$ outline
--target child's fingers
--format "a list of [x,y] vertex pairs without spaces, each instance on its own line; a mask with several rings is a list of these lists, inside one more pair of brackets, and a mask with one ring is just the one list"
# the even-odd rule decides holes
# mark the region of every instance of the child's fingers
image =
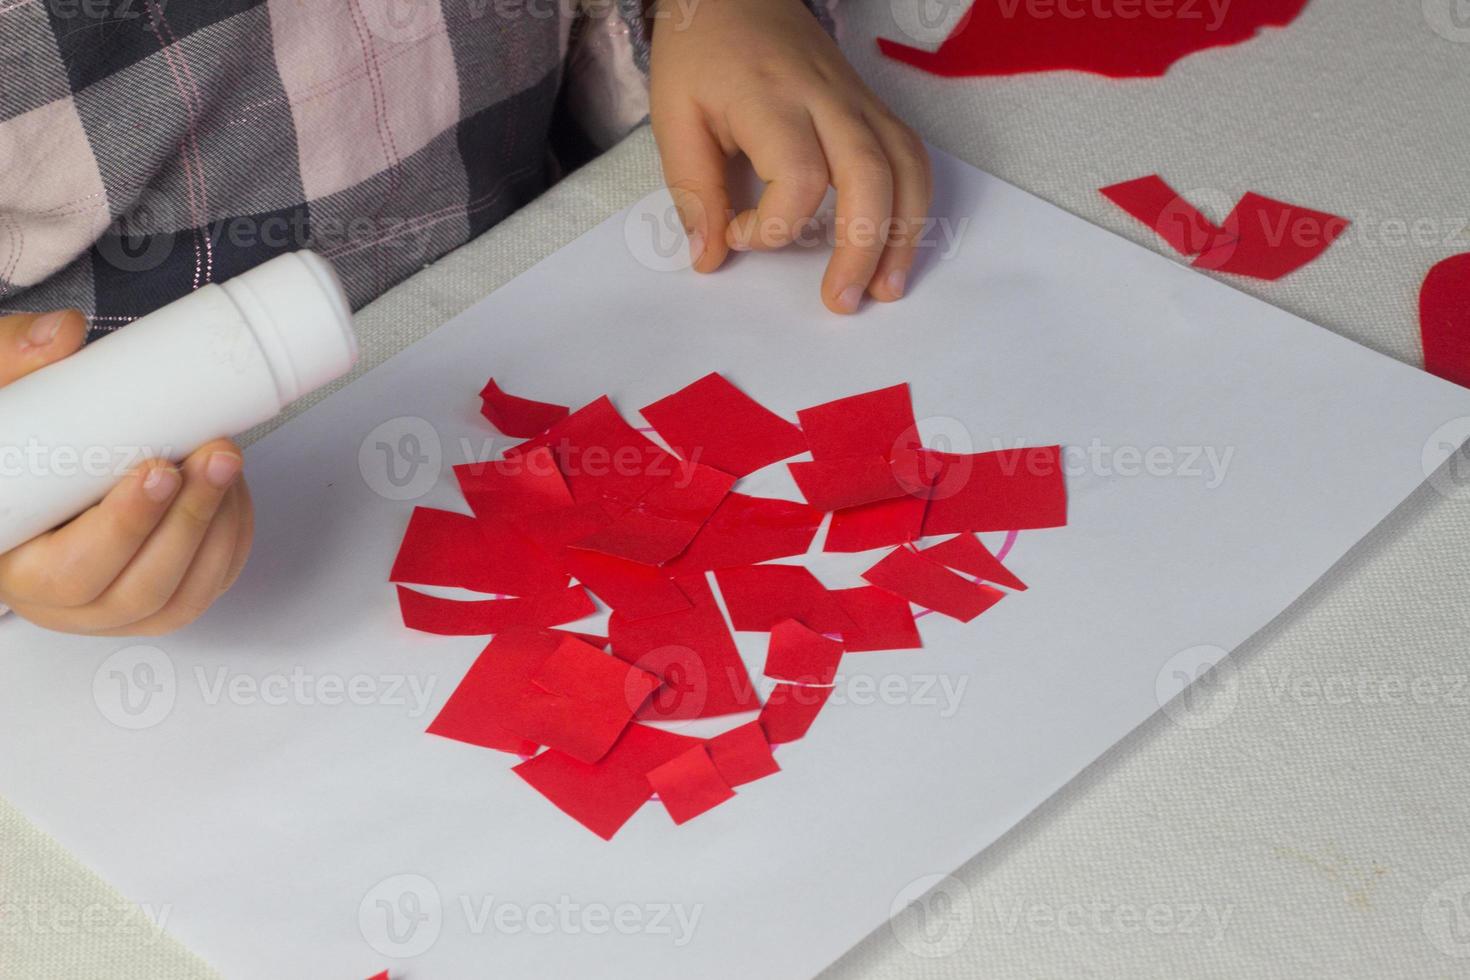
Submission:
[[799,106],[774,109],[763,106],[750,106],[731,119],[732,135],[766,185],[756,209],[748,209],[735,216],[726,235],[732,249],[776,249],[791,243],[818,210],[830,184],[828,162],[809,114]]
[[655,128],[665,179],[673,197],[688,239],[693,268],[700,272],[712,272],[727,258],[726,229],[729,219],[729,202],[726,184],[726,157],[722,148],[697,111],[691,109],[670,121],[665,121],[662,115],[656,117]]
[[874,275],[885,248],[894,199],[894,173],[883,147],[862,116],[845,109],[833,109],[818,117],[818,129],[836,187],[836,245],[822,283],[823,300],[831,311],[846,314],[855,312]]
[[180,472],[167,462],[152,462],[132,472],[97,505],[58,530],[52,531],[0,556],[0,601],[12,606],[27,605],[62,608],[82,607],[95,601],[125,569],[167,513],[183,482]]
[[869,293],[877,300],[887,302],[894,301],[904,296],[910,271],[916,256],[916,248],[924,233],[933,196],[931,163],[923,141],[905,125],[890,117],[871,119],[872,125],[892,166],[894,187],[892,222],[885,248],[869,288]]
[[0,388],[77,351],[85,340],[86,320],[77,310],[63,310],[41,314],[28,314],[0,317]]

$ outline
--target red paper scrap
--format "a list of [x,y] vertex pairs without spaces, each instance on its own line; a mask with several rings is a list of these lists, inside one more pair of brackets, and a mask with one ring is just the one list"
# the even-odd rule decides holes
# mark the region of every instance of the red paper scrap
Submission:
[[608,628],[614,655],[658,676],[666,683],[640,710],[638,717],[649,720],[673,720],[720,716],[758,707],[760,701],[709,586],[701,576],[685,576],[676,582],[693,606],[687,610],[631,621],[619,611],[610,616]]
[[928,500],[921,496],[907,495],[896,499],[878,502],[834,512],[822,550],[831,553],[853,553],[910,542],[920,537],[923,529]]
[[843,645],[847,652],[908,649],[919,649],[922,643],[909,601],[902,597],[875,586],[866,586],[832,592],[847,615],[856,623],[855,629],[842,631]]
[[521,456],[503,460],[462,464],[454,467],[454,473],[467,502],[476,515],[482,519],[522,516],[572,506],[573,498],[548,447],[540,447]]
[[744,476],[762,467],[806,451],[806,441],[797,426],[766,409],[717,373],[712,373],[681,390],[642,409],[641,414],[683,459],[701,463],[737,477]]
[[528,595],[564,588],[568,579],[551,557],[507,524],[479,520],[471,516],[419,506],[414,509],[389,578],[391,582],[464,588],[480,592],[513,595]]
[[569,407],[541,402],[510,395],[500,388],[492,377],[487,382],[480,394],[482,401],[482,414],[498,431],[515,438],[530,438],[540,434],[569,414]]
[[1004,592],[966,579],[941,565],[920,556],[907,548],[900,547],[863,574],[864,579],[926,608],[965,622],[971,621],[1005,596]]
[[521,694],[542,663],[559,645],[564,635],[555,631],[533,630],[516,630],[503,633],[490,642],[472,665],[428,729],[429,733],[455,740],[521,755],[529,755],[537,750],[538,744],[503,727],[498,721]]
[[877,44],[884,55],[937,75],[954,77],[1010,74],[1071,69],[1120,78],[1163,75],[1175,62],[1197,51],[1247,42],[1265,27],[1285,27],[1298,17],[1308,0],[1236,0],[1216,6],[1178,3],[1166,6],[1166,16],[1150,12],[1155,8],[1143,3],[1132,5],[1130,17],[1121,5],[1048,3],[1029,6],[1022,0],[974,4],[936,52],[881,38]]
[[663,567],[667,573],[679,575],[753,564],[778,558],[802,555],[808,551],[822,520],[823,514],[804,503],[773,498],[754,497],[731,491],[681,555]]
[[611,750],[596,763],[588,765],[560,752],[548,750],[514,767],[514,771],[558,808],[604,839],[609,840],[654,793],[646,775],[670,759],[700,744],[700,740],[634,723],[628,726]]
[[771,678],[804,685],[825,685],[833,683],[843,652],[843,644],[817,633],[798,622],[789,619],[776,624],[771,633],[764,673]]
[[595,763],[609,751],[633,719],[633,710],[625,706],[584,700],[548,692],[531,683],[522,688],[496,718],[502,727],[535,743],[561,752],[584,763]]
[[626,506],[634,503],[658,482],[675,477],[679,470],[679,462],[629,425],[617,411],[610,400],[604,396],[566,417],[540,436],[507,450],[506,459],[518,458],[540,447],[550,448],[575,500],[580,503],[602,500]]
[[928,453],[943,466],[934,486],[923,521],[923,537],[971,531],[1002,531],[1058,527],[1066,524],[1066,491],[1060,446],[1045,446],[972,454]]
[[580,582],[627,620],[638,620],[689,609],[692,604],[677,584],[658,569],[614,556],[571,548],[562,555],[563,566]]
[[836,400],[797,412],[815,460],[831,460],[847,457],[878,456],[891,461],[920,448],[908,384],[898,385]]
[[789,463],[788,467],[807,501],[815,508],[825,511],[841,510],[905,495],[907,488],[901,485],[891,462],[880,455],[871,455]]
[[835,597],[806,567],[793,565],[763,564],[719,570],[715,573],[733,628],[740,631],[767,632],[782,620],[793,619],[820,633],[838,633],[854,629],[856,624],[848,617]]
[[583,588],[575,587],[533,596],[495,600],[459,600],[436,597],[400,586],[397,590],[403,622],[410,629],[444,636],[489,635],[510,630],[554,626],[580,619],[596,612],[597,608]]
[[1196,255],[1219,240],[1224,233],[1156,174],[1102,188],[1101,193],[1130,215],[1149,227],[1179,253],[1188,256]]
[[370,980],[389,980],[389,972],[385,970],[368,979]]
[[578,638],[568,635],[541,664],[532,679],[536,686],[549,693],[626,710],[629,715],[636,711],[661,684],[660,678],[629,664]]
[[682,824],[693,818],[734,797],[734,793],[716,768],[704,746],[696,745],[648,773],[648,782],[675,823]]
[[1442,378],[1470,388],[1470,252],[1444,260],[1431,269],[1422,286],[1420,296],[1421,333],[1426,370]]
[[1221,235],[1195,259],[1192,265],[1199,268],[1270,281],[1277,280],[1309,263],[1325,252],[1350,224],[1347,219],[1281,202],[1253,193],[1246,193],[1224,223]]
[[800,740],[807,732],[833,691],[833,687],[800,685],[780,683],[775,686],[762,709],[757,720],[771,745],[782,744]]
[[574,547],[613,555],[646,565],[660,565],[682,553],[729,492],[735,477],[697,463],[682,463],[679,477],[656,484],[646,495],[607,526],[576,543]]
[[998,560],[974,534],[961,534],[949,540],[921,550],[919,554],[930,560],[985,581],[1019,591],[1025,591],[1028,587]]
[[753,721],[727,731],[708,740],[705,747],[719,774],[729,786],[734,787],[746,784],[780,771],[760,723]]

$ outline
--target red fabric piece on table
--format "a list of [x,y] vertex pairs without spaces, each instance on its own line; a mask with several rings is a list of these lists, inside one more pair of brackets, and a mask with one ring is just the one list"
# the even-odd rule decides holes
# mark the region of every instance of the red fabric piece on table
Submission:
[[831,553],[852,553],[905,543],[918,539],[922,533],[928,501],[924,496],[907,495],[894,499],[834,512],[822,550]]
[[1350,224],[1347,219],[1281,202],[1253,193],[1246,193],[1223,224],[1221,236],[1192,261],[1194,267],[1269,281],[1277,280],[1311,262],[1325,252]]
[[708,740],[704,746],[720,775],[730,787],[740,786],[780,771],[763,730],[757,720],[727,731]]
[[1196,255],[1219,240],[1223,232],[1156,174],[1100,188],[1101,193],[1127,213],[1150,228],[1180,254],[1188,256]]
[[682,553],[729,492],[735,481],[733,476],[698,463],[683,463],[679,477],[658,483],[640,500],[605,527],[575,543],[574,548],[595,551],[624,558],[646,565],[660,565]]
[[681,457],[741,477],[772,463],[804,452],[807,446],[801,431],[797,426],[766,409],[717,373],[712,373],[681,390],[643,408],[640,413]]
[[732,625],[736,630],[766,632],[783,620],[793,619],[820,633],[837,633],[852,629],[856,626],[843,610],[832,592],[825,588],[808,568],[791,565],[755,565],[720,570],[715,573]]
[[527,597],[492,600],[461,600],[441,598],[398,586],[398,599],[404,625],[410,629],[444,636],[489,635],[510,630],[555,626],[580,619],[596,612],[597,608],[584,589],[579,586]]
[[638,709],[662,683],[659,677],[642,670],[576,637],[568,635],[541,664],[532,679],[535,685],[548,693],[624,709],[630,714]]
[[819,510],[835,511],[903,496],[907,488],[901,485],[891,462],[880,455],[863,456],[790,463],[788,467],[807,502]]
[[731,491],[683,553],[663,567],[667,573],[680,576],[710,570],[754,564],[768,560],[806,554],[824,515],[805,503],[773,498],[754,497]]
[[833,682],[843,654],[843,644],[817,633],[798,622],[789,619],[776,624],[771,632],[764,672],[767,677],[793,683],[807,685],[827,685]]
[[919,649],[923,644],[908,600],[876,586],[864,586],[832,592],[846,614],[856,623],[855,629],[842,631],[843,645],[847,652],[908,649]]
[[625,506],[633,504],[658,482],[675,476],[679,469],[678,461],[627,423],[605,395],[568,416],[542,435],[510,449],[505,454],[507,459],[518,458],[540,447],[550,447],[575,501],[579,503],[601,500]]
[[595,764],[583,763],[561,752],[547,750],[513,768],[515,772],[559,809],[605,840],[609,840],[654,793],[646,774],[670,759],[700,744],[700,740],[634,723],[629,726],[607,754]]
[[736,796],[720,774],[703,745],[696,745],[648,773],[648,782],[677,826]]
[[998,560],[975,535],[967,533],[924,549],[919,552],[923,557],[979,579],[1019,591],[1025,591],[1028,587]]
[[965,622],[971,621],[1004,597],[1005,592],[973,582],[901,546],[863,574],[864,579],[926,608]]
[[541,402],[511,395],[500,389],[494,379],[490,377],[480,395],[482,402],[482,415],[498,430],[504,434],[516,438],[530,438],[540,434],[569,414],[569,407]]
[[1120,78],[1163,75],[1176,61],[1197,51],[1245,42],[1265,27],[1284,27],[1296,19],[1308,0],[1232,0],[1217,13],[1200,3],[1195,16],[1151,16],[1145,8],[1141,16],[1124,17],[1120,10],[1104,4],[1077,4],[1070,12],[1060,5],[1046,8],[1053,16],[1029,16],[1022,0],[976,3],[935,52],[880,38],[877,44],[884,55],[937,75],[954,77],[1009,74],[1070,69]]
[[430,734],[485,747],[526,756],[539,748],[536,743],[503,727],[498,721],[521,694],[542,663],[559,645],[565,634],[543,630],[517,630],[503,633],[490,642],[471,666],[427,730]]
[[686,610],[633,621],[618,611],[612,614],[608,627],[613,654],[660,677],[666,683],[640,710],[637,717],[648,720],[674,720],[720,716],[759,707],[759,699],[712,592],[701,575],[678,578],[677,585],[693,605]]
[[922,526],[923,537],[971,531],[1003,531],[1057,527],[1066,525],[1066,491],[1060,446],[1047,446],[968,454],[926,452],[930,459],[941,463],[941,471],[934,485]]
[[799,411],[798,416],[815,460],[875,455],[890,461],[918,449],[920,444],[908,385],[905,383],[829,402]]
[[762,709],[757,720],[771,745],[793,742],[804,737],[834,689],[830,687],[817,687],[780,683],[775,686]]
[[1421,333],[1426,370],[1440,377],[1470,388],[1470,252],[1444,260],[1431,269],[1422,286],[1420,296]]
[[392,582],[465,588],[480,592],[516,595],[530,595],[562,588],[568,579],[546,553],[506,524],[481,521],[472,516],[418,506],[413,511],[388,579]]
[[691,602],[674,580],[656,568],[614,556],[569,547],[562,556],[563,565],[581,583],[627,620],[639,620],[690,609]]
[[454,467],[454,472],[466,501],[477,517],[484,519],[522,516],[572,506],[574,501],[551,451],[544,446],[516,458],[463,464]]

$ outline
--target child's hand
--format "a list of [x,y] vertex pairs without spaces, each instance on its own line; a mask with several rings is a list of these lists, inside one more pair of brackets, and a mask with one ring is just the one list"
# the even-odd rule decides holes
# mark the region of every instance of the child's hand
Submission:
[[[839,314],[855,312],[865,291],[882,302],[901,298],[932,194],[928,155],[919,138],[878,100],[846,62],[841,52],[799,0],[658,0],[651,61],[651,117],[666,177],[690,237],[695,269],[706,273],[720,266],[730,248],[776,249],[790,243],[817,210],[830,184],[837,189],[836,248],[821,285],[825,305]],[[730,218],[724,164],[737,151],[744,151],[767,186],[758,207]]]
[[[65,525],[0,556],[0,602],[39,626],[61,632],[123,636],[165,634],[191,623],[234,583],[248,556],[253,530],[253,514],[248,491],[239,476],[243,457],[232,442],[221,439],[202,448],[177,467],[162,461],[148,462],[127,476],[100,504]],[[74,353],[82,344],[86,325],[80,313],[67,312],[0,318],[0,387]]]

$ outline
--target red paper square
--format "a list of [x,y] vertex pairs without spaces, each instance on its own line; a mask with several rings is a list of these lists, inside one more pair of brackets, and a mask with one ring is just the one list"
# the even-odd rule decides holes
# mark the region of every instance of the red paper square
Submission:
[[1025,591],[1028,587],[998,560],[974,534],[960,534],[954,538],[921,550],[920,554],[927,559],[982,580],[1019,591]]
[[862,575],[865,580],[924,607],[964,622],[971,621],[1004,597],[1005,593],[970,581],[906,548],[898,548]]
[[541,664],[532,679],[537,686],[549,693],[626,710],[631,716],[662,683],[659,678],[574,637],[567,636]]
[[648,773],[648,781],[675,823],[681,824],[734,797],[734,793],[722,777],[703,746],[694,746]]
[[567,578],[547,554],[506,524],[483,522],[471,516],[419,506],[413,512],[389,577],[390,582],[463,588],[481,592],[514,595],[530,595],[565,587]]
[[806,450],[806,442],[797,426],[766,409],[717,373],[712,373],[681,390],[642,409],[641,414],[681,457],[739,477]]
[[480,394],[482,401],[482,415],[500,432],[515,438],[531,438],[541,433],[569,414],[569,407],[531,400],[511,395],[500,389],[492,377],[487,382]]
[[890,460],[918,449],[920,444],[907,383],[836,400],[798,412],[798,417],[814,459],[821,460],[875,455]]
[[856,626],[843,610],[832,593],[804,566],[767,564],[719,570],[715,574],[732,624],[735,630],[766,632],[783,620],[793,619],[820,633],[837,633],[852,629]]
[[778,558],[802,555],[808,551],[821,523],[823,514],[804,503],[773,498],[752,497],[736,492],[730,492],[683,553],[662,567],[671,574],[680,575],[754,564]]
[[743,785],[780,771],[760,723],[753,721],[727,731],[708,740],[705,747],[713,763],[726,783],[732,787]]
[[793,620],[788,619],[776,624],[771,633],[764,673],[771,678],[803,685],[827,685],[833,682],[843,654],[843,644],[827,638]]
[[880,455],[871,455],[789,463],[788,467],[808,503],[821,511],[836,511],[903,496],[907,492],[895,474],[893,464]]
[[757,719],[770,744],[783,744],[803,738],[835,688],[829,687],[815,687],[780,683],[775,686]]
[[844,590],[839,590],[832,593],[846,613],[856,624],[854,629],[842,631],[843,646],[846,652],[855,652],[920,648],[922,643],[909,600],[874,586],[865,586]]
[[948,535],[967,531],[1002,531],[1057,527],[1066,524],[1066,489],[1060,446],[1046,446],[973,454],[927,453],[930,459],[941,465],[922,524],[924,536]]
[[605,553],[646,565],[660,565],[682,553],[726,496],[734,482],[733,476],[696,463],[686,463],[681,465],[679,477],[657,483],[646,495],[604,527],[576,543],[575,548]]

